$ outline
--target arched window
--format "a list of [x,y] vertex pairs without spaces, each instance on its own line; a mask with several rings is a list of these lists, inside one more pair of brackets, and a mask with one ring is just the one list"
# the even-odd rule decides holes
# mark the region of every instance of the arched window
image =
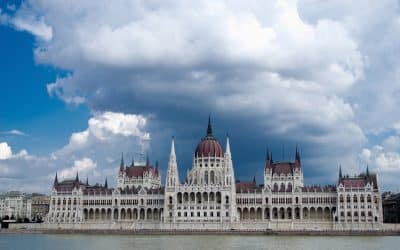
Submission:
[[276,184],[275,182],[274,186],[273,191],[277,192],[279,189],[277,182]]
[[215,176],[214,171],[210,171],[210,182],[211,184],[215,184]]
[[284,192],[285,190],[285,184],[283,183],[281,183],[280,192]]

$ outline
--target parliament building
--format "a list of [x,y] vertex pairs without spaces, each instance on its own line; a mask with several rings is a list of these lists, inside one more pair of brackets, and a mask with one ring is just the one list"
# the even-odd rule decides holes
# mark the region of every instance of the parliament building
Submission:
[[89,185],[88,181],[82,182],[77,174],[75,179],[59,181],[56,173],[51,193],[49,213],[46,218],[46,225],[50,228],[83,229],[168,230],[370,230],[379,229],[382,223],[382,203],[376,174],[370,173],[367,166],[365,173],[355,176],[344,175],[340,168],[336,185],[322,186],[305,186],[300,153],[296,148],[293,161],[287,162],[273,161],[272,153],[267,152],[264,168],[264,185],[257,185],[255,180],[245,182],[236,180],[230,147],[229,137],[226,141],[225,150],[213,135],[212,127],[209,119],[207,131],[195,149],[193,156],[192,168],[188,171],[185,182],[179,179],[179,168],[176,157],[174,139],[172,140],[164,187],[162,183],[158,163],[154,166],[147,160],[145,164],[125,164],[123,156],[117,176],[117,187],[108,187],[107,178],[104,185]]

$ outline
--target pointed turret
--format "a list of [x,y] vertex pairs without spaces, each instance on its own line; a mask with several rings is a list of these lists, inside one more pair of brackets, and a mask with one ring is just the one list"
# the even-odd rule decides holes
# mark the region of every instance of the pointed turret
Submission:
[[158,177],[159,174],[159,164],[158,160],[156,160],[155,165],[155,172]]
[[207,136],[212,136],[212,132],[211,119],[210,114],[209,116],[208,123],[207,132]]
[[366,176],[369,177],[370,175],[369,171],[369,167],[367,164],[366,172]]
[[132,166],[133,168],[135,164],[134,163],[134,157],[132,156],[131,168]]
[[269,152],[269,148],[267,145],[266,150],[266,157],[265,168],[269,168],[272,164],[272,153]]
[[295,162],[298,167],[302,166],[301,165],[300,153],[299,152],[298,147],[296,144],[295,155]]
[[340,182],[343,176],[342,175],[342,169],[340,164],[339,167],[339,182]]
[[86,186],[89,186],[88,177],[86,179]]
[[124,162],[124,158],[123,153],[122,153],[120,165],[120,172],[123,172],[125,167]]
[[107,188],[108,188],[108,183],[107,178],[106,176],[104,187]]
[[228,156],[232,155],[231,154],[230,147],[229,135],[227,135],[226,144],[226,150],[225,154]]
[[53,187],[56,187],[58,184],[58,176],[57,171],[55,177]]
[[179,184],[179,176],[177,164],[176,159],[175,149],[174,142],[174,137],[172,137],[170,156],[170,157],[168,165],[166,180],[166,185],[167,187],[171,187],[178,186]]
[[77,171],[76,175],[75,182],[79,183],[79,176]]
[[146,158],[146,166],[149,166],[150,164],[149,156],[147,153]]
[[254,175],[253,179],[253,183],[256,184],[256,179]]

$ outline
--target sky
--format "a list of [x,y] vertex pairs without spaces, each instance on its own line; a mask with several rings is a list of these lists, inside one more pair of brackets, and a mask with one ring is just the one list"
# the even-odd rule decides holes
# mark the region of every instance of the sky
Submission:
[[271,150],[275,161],[293,161],[296,144],[301,153],[306,185],[337,183],[339,165],[345,174],[356,175],[368,169],[378,174],[381,190],[399,191],[400,165],[400,1],[322,1],[310,0],[288,1],[133,1],[129,0],[105,1],[12,0],[0,2],[0,191],[16,190],[49,193],[56,171],[61,179],[72,178],[76,174],[92,183],[103,183],[106,177],[114,185],[122,152],[126,161],[143,162],[147,154],[152,164],[159,160],[163,181],[166,173],[171,140],[174,135],[181,182],[190,168],[195,147],[206,132],[207,122],[210,114],[214,133],[224,147],[229,134],[236,179],[251,181],[254,175],[258,183],[262,183],[266,146]]

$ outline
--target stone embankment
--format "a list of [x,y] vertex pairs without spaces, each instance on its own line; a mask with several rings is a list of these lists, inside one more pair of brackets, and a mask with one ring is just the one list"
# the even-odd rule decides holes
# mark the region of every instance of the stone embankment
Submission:
[[246,229],[183,229],[122,229],[116,227],[112,229],[108,228],[98,229],[90,229],[64,228],[60,227],[56,228],[46,228],[46,224],[37,224],[33,226],[35,224],[10,224],[10,229],[0,229],[0,234],[91,234],[124,235],[217,235],[259,235],[306,236],[385,236],[400,235],[400,224],[383,224],[378,228],[371,230],[359,230],[355,229],[349,230],[320,230],[316,229],[310,230],[284,230],[258,229],[256,230]]

